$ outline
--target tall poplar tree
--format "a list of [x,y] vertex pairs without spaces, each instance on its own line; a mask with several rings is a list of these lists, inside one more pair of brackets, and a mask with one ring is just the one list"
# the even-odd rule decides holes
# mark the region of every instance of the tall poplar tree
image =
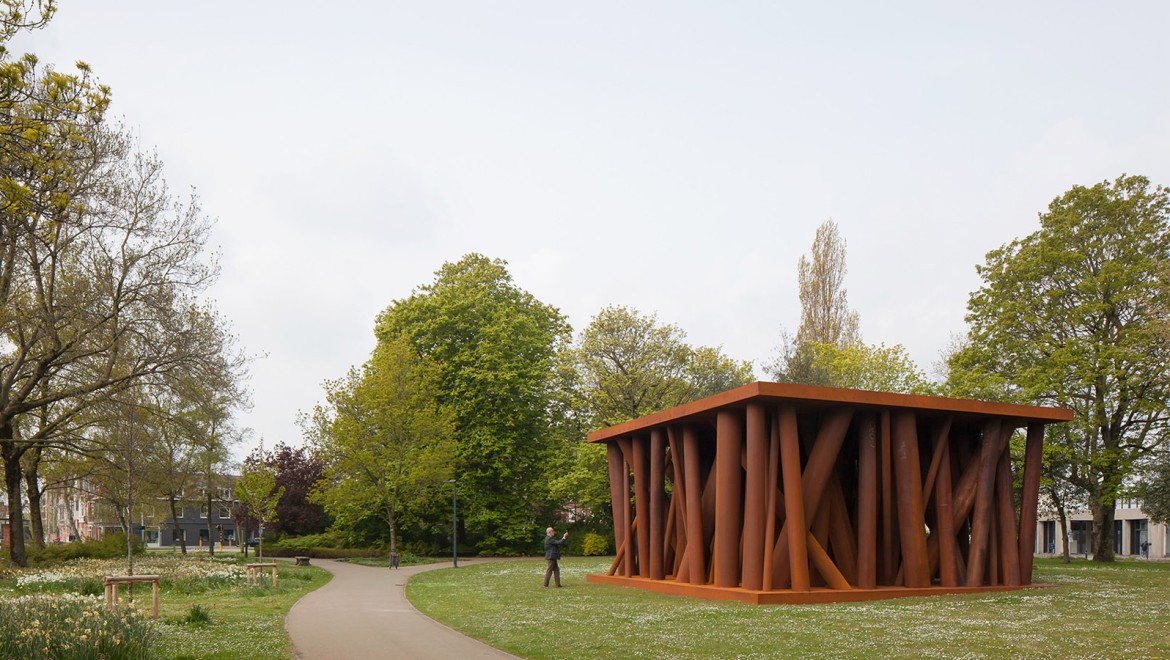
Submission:
[[819,225],[809,256],[802,256],[798,264],[798,279],[801,308],[801,321],[794,338],[785,334],[782,338],[779,356],[767,369],[779,381],[832,386],[829,373],[817,365],[814,345],[821,344],[843,348],[860,341],[859,317],[857,312],[849,308],[844,281],[846,273],[846,243],[834,221],[830,219]]

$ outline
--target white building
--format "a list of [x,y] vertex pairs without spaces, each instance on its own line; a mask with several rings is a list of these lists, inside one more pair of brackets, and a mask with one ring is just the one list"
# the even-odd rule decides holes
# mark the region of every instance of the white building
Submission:
[[[1170,558],[1170,529],[1165,525],[1150,521],[1148,515],[1141,510],[1138,502],[1131,500],[1119,500],[1116,505],[1114,527],[1114,554],[1120,556],[1143,557],[1143,544],[1148,544],[1148,557],[1154,559]],[[1091,512],[1082,511],[1068,513],[1069,554],[1090,556],[1095,552],[1092,530],[1093,520]],[[1036,555],[1041,556],[1062,555],[1064,549],[1059,520],[1054,512],[1043,512],[1043,506],[1038,518]]]

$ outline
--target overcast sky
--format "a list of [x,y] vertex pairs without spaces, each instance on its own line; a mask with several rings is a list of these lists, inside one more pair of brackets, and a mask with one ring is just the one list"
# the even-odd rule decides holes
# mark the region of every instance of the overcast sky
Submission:
[[223,277],[211,292],[248,351],[268,355],[252,367],[253,410],[241,420],[266,442],[301,443],[295,415],[322,400],[321,382],[368,358],[375,314],[432,277],[441,264],[473,251],[507,260],[518,285],[565,313],[577,331],[608,303],[628,305],[684,328],[693,344],[720,345],[733,357],[755,361],[759,378],[784,326],[794,330],[800,320],[795,267],[823,220],[834,218],[848,243],[848,294],[867,342],[902,343],[926,371],[963,324],[966,296],[980,284],[974,270],[987,251],[1037,229],[1037,214],[1067,188],[1136,173],[1170,185],[1170,2],[895,3],[655,2],[191,2],[65,0],[48,28],[15,40],[12,52],[30,51],[62,70],[84,60],[114,92],[112,112],[161,154],[174,190],[196,189],[216,225],[213,243],[222,251]]

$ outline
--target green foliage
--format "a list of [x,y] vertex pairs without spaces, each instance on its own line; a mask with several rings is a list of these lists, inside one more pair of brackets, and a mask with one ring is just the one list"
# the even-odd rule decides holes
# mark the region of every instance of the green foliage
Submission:
[[809,343],[813,363],[830,386],[874,391],[919,394],[932,394],[932,386],[900,344],[888,347],[883,344],[871,345],[858,341],[844,346],[825,343]]
[[[264,464],[246,464],[233,489],[234,495],[248,515],[257,520],[261,526],[276,519],[276,507],[284,491],[283,487],[276,487],[275,470]],[[257,552],[262,557],[263,544],[262,540]]]
[[1046,453],[1047,477],[1080,488],[1094,512],[1099,560],[1111,560],[1114,502],[1140,459],[1164,442],[1169,420],[1166,401],[1170,399],[1170,269],[1170,192],[1135,175],[1087,187],[1076,186],[1050,204],[1037,232],[990,252],[978,270],[984,285],[971,295],[968,305],[969,334],[965,345],[950,358],[951,389],[986,392],[1004,399],[1053,404],[1074,409],[1075,421],[1048,434],[1055,451]]
[[206,625],[211,623],[211,617],[209,612],[200,604],[193,605],[183,621],[189,625]]
[[404,336],[414,350],[435,365],[438,371],[437,398],[454,413],[460,509],[469,538],[481,552],[500,553],[523,549],[539,531],[533,514],[548,499],[543,477],[552,453],[549,429],[550,392],[556,348],[569,330],[561,313],[515,285],[504,261],[470,253],[455,263],[445,263],[432,283],[416,289],[409,298],[395,301],[378,317],[376,333],[382,346]]
[[[121,531],[104,534],[102,539],[49,545],[42,550],[32,550],[29,554],[30,565],[46,567],[81,558],[102,559],[125,558],[127,546],[125,536]],[[145,552],[145,545],[139,537],[134,536],[131,541],[133,553],[138,556]]]
[[817,363],[814,348],[815,344],[824,344],[842,348],[860,342],[859,319],[857,312],[849,308],[844,283],[846,272],[846,242],[839,232],[836,223],[830,219],[819,225],[809,256],[801,256],[798,265],[798,281],[801,306],[801,320],[795,338],[783,331],[777,358],[765,368],[777,381],[826,386],[834,386],[829,374]]
[[1170,524],[1170,454],[1164,453],[1156,459],[1155,465],[1148,469],[1135,489],[1134,494],[1142,503],[1141,508],[1149,517],[1151,521],[1165,525]]
[[564,450],[550,482],[551,491],[560,502],[573,501],[604,521],[611,515],[610,496],[605,446],[583,443],[587,431],[633,419],[749,383],[754,379],[750,363],[731,359],[718,348],[689,346],[684,330],[673,324],[661,324],[655,315],[644,315],[630,307],[612,306],[601,309],[573,346],[561,352],[557,371],[562,391],[555,421]]
[[453,419],[449,408],[438,403],[438,369],[430,360],[420,357],[403,337],[380,343],[361,370],[351,370],[346,378],[326,383],[328,406],[317,406],[305,425],[324,465],[324,477],[313,496],[334,517],[336,526],[353,529],[362,521],[376,515],[389,533],[391,546],[396,547],[400,520],[420,511],[438,499],[440,487],[453,473],[455,456]]
[[609,551],[610,545],[607,538],[594,532],[588,532],[585,536],[582,545],[582,554],[585,556],[596,556],[605,555]]

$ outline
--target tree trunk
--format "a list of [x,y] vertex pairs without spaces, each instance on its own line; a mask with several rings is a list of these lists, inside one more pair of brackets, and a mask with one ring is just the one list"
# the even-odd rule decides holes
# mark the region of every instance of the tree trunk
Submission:
[[41,446],[36,446],[26,453],[24,475],[26,492],[29,504],[29,517],[31,536],[36,549],[41,550],[45,549],[45,538],[43,516],[41,501],[42,492],[40,487],[38,471],[41,454]]
[[[5,477],[5,487],[8,500],[9,520],[8,550],[11,563],[16,566],[27,567],[27,560],[23,529],[24,527],[23,509],[21,502],[22,473],[19,462],[20,452],[9,439],[7,444],[3,446],[3,457]],[[0,428],[0,432],[8,430],[8,438],[11,438],[11,425],[6,423],[5,428]]]
[[391,510],[388,514],[388,522],[390,530],[390,534],[391,544],[390,549],[391,553],[397,553],[397,545],[396,522],[394,513]]
[[1091,502],[1093,517],[1093,532],[1096,546],[1093,561],[1098,562],[1114,562],[1114,550],[1113,546],[1114,536],[1115,500],[1111,498],[1107,501],[1103,501],[1098,497],[1092,497]]
[[74,494],[72,486],[65,486],[66,500],[66,515],[72,537],[79,541],[83,541],[83,539],[74,514],[74,503],[80,500]]
[[209,553],[209,557],[214,557],[215,551],[214,544],[215,546],[214,529],[212,523],[212,488],[209,480],[206,490],[207,521]]
[[1069,538],[1067,514],[1062,503],[1057,506],[1063,545],[1062,560],[1062,564],[1070,564],[1071,560],[1069,544]]
[[185,540],[185,537],[179,524],[177,513],[177,504],[175,496],[172,493],[169,497],[169,502],[172,520],[172,524],[174,529],[173,534],[177,533],[180,544],[181,554],[186,555],[187,553],[187,548]]

